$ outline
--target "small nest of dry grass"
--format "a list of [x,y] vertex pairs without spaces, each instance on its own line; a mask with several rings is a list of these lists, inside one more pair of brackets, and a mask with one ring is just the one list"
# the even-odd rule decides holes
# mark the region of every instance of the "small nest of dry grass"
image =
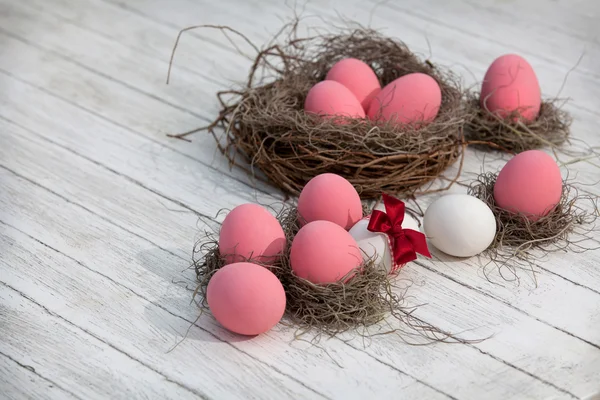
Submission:
[[[496,205],[493,194],[493,190],[497,177],[496,173],[482,173],[469,189],[469,194],[478,198],[490,207],[496,218],[496,234],[494,240],[485,253],[498,268],[502,277],[507,281],[518,280],[517,269],[526,269],[531,271],[535,265],[534,261],[540,257],[553,252],[563,251],[582,252],[595,249],[599,247],[585,247],[590,238],[588,234],[596,229],[594,223],[599,214],[596,196],[580,195],[575,187],[565,182],[560,202],[549,214],[535,221],[528,220],[525,216],[509,212]],[[582,207],[583,201],[590,201],[591,211]],[[538,254],[533,253],[537,250]]]
[[[308,333],[314,334],[313,341],[318,341],[322,335],[330,337],[351,331],[367,336],[397,333],[406,343],[423,344],[434,342],[466,342],[423,321],[414,316],[415,307],[410,307],[405,304],[407,290],[410,285],[398,279],[396,275],[389,275],[382,269],[370,262],[362,266],[354,275],[347,283],[337,283],[322,285],[317,285],[296,276],[290,267],[289,258],[292,241],[299,228],[296,208],[286,207],[277,217],[282,225],[287,238],[286,252],[275,265],[267,266],[281,281],[286,293],[286,313],[283,323],[288,323],[297,328],[296,338]],[[200,253],[201,257],[193,262],[199,284],[195,294],[201,298],[198,302],[202,310],[209,311],[205,292],[213,274],[224,265],[224,257],[220,256],[216,238],[210,237],[195,247],[194,255]],[[367,328],[383,323],[374,333],[368,332]],[[397,321],[384,321],[390,316]],[[391,322],[395,322],[393,328]]]
[[543,100],[539,114],[535,121],[529,122],[523,122],[520,118],[520,113],[516,111],[503,118],[480,106],[480,93],[468,93],[467,98],[468,108],[473,110],[469,113],[470,117],[465,129],[465,135],[468,142],[492,149],[497,149],[511,153],[519,153],[524,151],[546,147],[556,148],[568,141],[572,119],[569,113],[561,109],[558,100]]
[[[374,30],[361,27],[304,38],[297,37],[298,20],[284,27],[271,43],[257,53],[245,86],[240,90],[226,90],[217,94],[221,107],[218,117],[208,127],[173,136],[179,138],[206,128],[215,138],[221,151],[229,160],[231,165],[239,165],[255,178],[254,169],[258,168],[267,177],[269,182],[288,194],[297,195],[311,178],[325,172],[338,174],[349,180],[364,199],[378,197],[382,191],[399,194],[413,194],[420,187],[436,178],[460,157],[464,146],[463,129],[467,117],[459,78],[427,61],[422,61],[402,42],[386,37]],[[383,86],[401,76],[417,72],[428,74],[436,80],[442,90],[442,103],[436,119],[424,127],[406,125],[401,127],[374,123],[366,119],[345,118],[344,124],[306,114],[303,109],[305,97],[312,86],[325,78],[331,67],[338,61],[350,57],[360,59],[372,67]],[[239,33],[227,27],[215,27],[224,30]],[[239,155],[245,162],[237,161]]]

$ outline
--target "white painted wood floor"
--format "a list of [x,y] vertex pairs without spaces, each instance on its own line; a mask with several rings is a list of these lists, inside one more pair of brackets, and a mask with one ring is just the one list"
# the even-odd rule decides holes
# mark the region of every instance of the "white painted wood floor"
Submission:
[[[251,61],[239,55],[219,32],[203,30],[185,36],[176,58],[171,85],[165,85],[168,58],[178,29],[205,22],[234,26],[260,45],[276,31],[291,9],[277,0],[198,1],[186,0],[0,0],[0,398],[101,399],[105,398],[302,399],[581,399],[600,391],[600,252],[553,254],[538,264],[537,288],[525,272],[520,283],[491,284],[483,276],[477,260],[459,261],[444,257],[409,264],[402,273],[416,283],[410,292],[421,319],[470,338],[494,335],[480,344],[407,346],[396,336],[377,337],[371,341],[330,339],[315,347],[293,339],[293,330],[280,327],[253,340],[243,340],[223,330],[210,316],[201,317],[180,345],[171,351],[198,314],[185,285],[193,285],[193,272],[186,269],[192,246],[203,224],[196,215],[214,216],[219,209],[251,201],[272,202],[282,197],[273,189],[261,184],[257,190],[242,172],[229,169],[209,136],[197,135],[191,144],[167,138],[166,132],[180,132],[206,123],[218,111],[214,93],[244,79]],[[513,51],[526,57],[536,70],[546,97],[557,95],[569,70],[573,69],[560,96],[572,98],[566,107],[574,115],[573,137],[600,147],[598,127],[600,99],[600,3],[594,0],[471,1],[418,0],[392,1],[376,6],[372,0],[328,1],[306,3],[305,14],[332,18],[339,13],[398,37],[435,62],[451,66],[470,84],[480,80],[494,57]],[[600,170],[583,161],[568,166],[569,177],[599,195]],[[467,181],[482,169],[494,170],[505,161],[469,150],[462,179]],[[600,245],[600,235],[596,233],[592,245]],[[250,56],[252,50],[238,41]],[[314,17],[308,22],[324,24]]]

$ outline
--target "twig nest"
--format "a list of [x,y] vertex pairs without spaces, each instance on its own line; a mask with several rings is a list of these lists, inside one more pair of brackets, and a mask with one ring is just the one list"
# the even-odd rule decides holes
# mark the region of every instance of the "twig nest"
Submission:
[[[374,30],[362,28],[307,38],[297,38],[295,23],[286,28],[283,43],[272,44],[260,51],[250,71],[248,80],[241,90],[224,91],[218,94],[223,109],[209,129],[219,144],[219,148],[232,164],[239,164],[235,157],[241,155],[250,165],[249,174],[257,167],[273,184],[288,194],[297,195],[310,179],[325,172],[335,173],[348,179],[364,199],[376,198],[382,191],[401,194],[413,193],[424,184],[433,180],[461,156],[463,147],[462,129],[467,117],[459,81],[453,74],[418,58],[401,42],[384,36]],[[336,86],[338,91],[344,90],[334,83],[347,81],[349,76],[331,67],[347,59],[355,59],[360,68],[373,70],[374,76],[361,87],[349,86],[359,106],[378,94],[378,88],[411,74],[423,75],[438,87],[439,108],[427,111],[427,123],[396,123],[401,121],[375,121],[362,117],[358,108],[345,110],[347,117],[325,118],[303,111],[309,92],[325,86]],[[373,114],[385,114],[388,99],[384,95],[378,102],[382,109],[373,106]],[[308,109],[321,107],[310,97]],[[226,136],[223,142],[216,128],[223,128]],[[329,75],[330,80],[315,86]],[[339,106],[350,107],[344,103]]]
[[467,104],[471,111],[465,134],[470,142],[514,153],[544,147],[556,147],[568,140],[571,117],[557,105],[558,100],[542,100],[540,85],[532,66],[523,58],[514,54],[508,54],[499,57],[492,63],[485,75],[480,93],[476,92],[467,93]]
[[[494,195],[494,188],[497,182],[498,175],[494,173],[482,173],[469,189],[469,193],[486,203],[493,212],[496,222],[496,232],[493,240],[486,253],[499,268],[507,267],[510,272],[508,277],[501,271],[502,276],[508,280],[516,279],[516,269],[524,266],[530,269],[536,259],[551,252],[569,250],[580,252],[587,250],[584,241],[595,227],[593,223],[598,216],[597,197],[584,195],[579,195],[577,189],[563,181],[559,202],[543,215],[533,218],[528,214],[508,210],[498,204]],[[583,201],[590,201],[590,207],[584,207]],[[569,239],[573,235],[578,235],[576,240]]]
[[[210,235],[200,242],[195,249],[194,254],[201,253],[201,259],[194,259],[194,266],[199,284],[196,293],[200,297],[199,306],[205,310],[213,310],[213,301],[228,294],[227,288],[217,291],[219,285],[226,286],[222,278],[227,276],[225,269],[233,274],[235,268],[241,268],[245,265],[252,267],[250,272],[245,270],[237,278],[235,287],[248,293],[257,293],[256,288],[247,288],[246,275],[253,279],[257,265],[266,270],[263,275],[275,274],[285,292],[285,320],[298,328],[298,334],[309,333],[314,334],[313,340],[318,340],[321,335],[333,336],[348,331],[366,335],[366,328],[381,322],[390,317],[395,320],[394,328],[386,329],[386,333],[398,332],[406,342],[419,343],[437,341],[465,341],[424,322],[413,315],[414,308],[405,304],[404,295],[410,285],[370,259],[364,261],[358,251],[348,255],[354,268],[347,273],[342,272],[331,279],[318,279],[301,271],[297,274],[292,266],[294,259],[294,240],[302,229],[310,228],[312,224],[324,223],[347,236],[353,242],[350,247],[357,247],[352,236],[341,227],[331,222],[318,221],[300,226],[297,209],[290,206],[285,206],[277,218],[284,230],[287,242],[285,249],[276,262],[268,265],[251,259],[241,263],[227,264],[227,254],[221,254],[215,238]],[[259,299],[242,298],[247,304],[259,302],[272,293],[273,303],[269,305],[269,315],[261,316],[254,321],[248,315],[237,318],[241,309],[238,302],[219,305],[215,316],[228,329],[243,334],[254,334],[269,328],[279,316],[279,311],[282,304],[279,287],[269,276],[260,286]],[[340,262],[334,257],[323,256],[315,261],[321,264],[328,262]],[[320,242],[327,242],[331,232],[318,230]],[[339,250],[347,253],[349,244],[345,242]],[[324,249],[325,245],[321,243],[318,247]]]
[[577,243],[587,233],[583,225],[593,222],[597,215],[596,198],[589,196],[592,208],[588,212],[580,206],[580,198],[575,190],[562,179],[559,167],[551,156],[539,150],[529,150],[515,156],[505,164],[498,174],[490,173],[481,174],[469,189],[469,193],[488,205],[492,211],[496,221],[496,233],[487,252],[495,264],[508,267],[514,277],[515,265],[522,261],[532,268],[534,256],[533,250],[540,250],[542,255],[554,250],[565,250],[572,248],[581,251],[586,249],[580,243],[573,246],[568,237],[578,229],[579,236]]

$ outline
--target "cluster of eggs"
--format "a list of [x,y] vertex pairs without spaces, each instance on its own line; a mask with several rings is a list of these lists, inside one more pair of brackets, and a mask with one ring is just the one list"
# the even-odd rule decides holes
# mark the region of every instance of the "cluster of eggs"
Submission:
[[[221,228],[218,246],[226,264],[211,277],[207,290],[207,301],[213,315],[227,329],[243,335],[256,335],[267,331],[279,322],[285,312],[286,294],[283,285],[269,268],[286,252],[287,241],[280,222],[266,209],[256,204],[243,204],[232,210],[226,217]],[[298,198],[299,229],[289,249],[291,267],[295,275],[316,284],[346,282],[368,259],[389,272],[395,269],[390,241],[386,234],[368,231],[370,216],[363,217],[361,199],[353,186],[342,176],[326,173],[309,180]],[[441,104],[441,91],[437,82],[427,74],[415,73],[402,76],[382,88],[376,75],[369,65],[357,59],[347,58],[334,64],[324,80],[311,87],[305,100],[304,111],[344,124],[344,117],[367,118],[371,121],[394,124],[424,124],[435,119]],[[465,194],[449,194],[439,198],[428,207],[424,215],[423,229],[429,243],[445,253],[459,257],[469,257],[483,252],[492,242],[496,233],[496,219],[491,209],[481,200]],[[544,152],[533,150],[518,154],[505,165],[497,176],[493,194],[496,206],[534,221],[547,214],[559,203],[562,192],[562,177],[557,163]],[[538,117],[541,103],[540,87],[532,67],[520,56],[510,54],[496,58],[485,75],[480,98],[481,107],[502,117],[518,114],[523,121],[531,121]],[[419,223],[406,213],[401,227],[420,232]]]
[[440,87],[434,78],[422,73],[412,73],[399,77],[382,88],[378,78],[372,68],[363,61],[353,58],[346,58],[335,63],[329,71],[324,81],[319,82],[310,89],[305,100],[304,109],[307,113],[316,114],[343,124],[344,120],[337,117],[367,118],[373,121],[396,125],[407,124],[423,124],[434,120],[441,106],[442,96]]
[[536,119],[541,107],[541,89],[536,75],[531,65],[521,56],[514,54],[506,54],[495,59],[486,72],[482,85],[480,96],[480,103],[481,107],[503,118],[512,116],[515,120],[519,118],[526,122],[530,122]]
[[[512,158],[499,172],[493,190],[494,201],[497,206],[511,213],[518,214],[533,222],[546,215],[553,210],[560,201],[562,193],[562,176],[558,165],[550,155],[538,150],[529,150],[521,153]],[[496,219],[491,209],[482,201],[466,194],[451,194],[440,197],[427,208],[424,217],[424,231],[430,243],[443,252],[458,257],[469,257],[483,252],[493,241],[496,231]]]
[[[412,73],[399,77],[382,88],[377,76],[371,67],[363,61],[353,58],[346,58],[335,63],[329,71],[324,81],[319,82],[310,89],[305,100],[304,107],[305,112],[322,116],[344,124],[344,120],[335,117],[367,118],[373,121],[396,125],[409,124],[423,124],[433,121],[437,115],[441,105],[442,97],[440,86],[432,76],[421,73]],[[486,72],[482,85],[480,96],[481,107],[501,117],[513,116],[527,122],[537,119],[541,105],[541,89],[533,67],[522,57],[515,54],[506,54],[495,59]]]
[[[207,301],[213,315],[224,327],[236,333],[247,335],[256,335],[267,331],[277,324],[284,314],[286,303],[285,291],[280,281],[269,269],[285,251],[287,243],[283,229],[278,220],[266,209],[261,206],[249,203],[236,207],[225,217],[220,232],[218,246],[225,263],[210,279],[207,290]],[[367,229],[369,217],[363,218],[362,204],[358,193],[349,181],[336,174],[326,173],[312,178],[304,187],[298,199],[298,221],[301,227],[294,237],[290,249],[290,265],[295,275],[318,285],[348,281],[365,261],[373,259],[375,263],[389,272],[394,268],[388,237],[384,233],[371,232]],[[418,230],[418,223],[407,214],[402,227]]]

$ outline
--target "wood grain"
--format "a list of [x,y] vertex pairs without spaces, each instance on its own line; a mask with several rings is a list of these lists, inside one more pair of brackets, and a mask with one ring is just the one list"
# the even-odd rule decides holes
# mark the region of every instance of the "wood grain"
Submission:
[[[3,245],[20,254],[8,253],[2,258],[4,278],[11,287],[29,297],[48,305],[49,310],[60,313],[74,325],[105,343],[130,359],[139,363],[138,367],[152,369],[166,380],[184,388],[200,397],[248,396],[253,397],[265,396],[269,398],[323,397],[289,377],[276,371],[222,342],[216,341],[210,333],[192,327],[187,340],[170,351],[176,343],[173,333],[185,332],[189,326],[188,322],[168,312],[146,299],[141,298],[111,279],[101,279],[92,271],[39,242],[25,236],[15,229],[5,229],[8,233],[3,239]],[[20,258],[26,261],[30,268],[26,271],[12,269],[6,264],[9,255],[13,261]],[[83,237],[79,247],[83,249],[86,245]],[[161,301],[169,301],[168,296]]]
[[[367,343],[355,336],[328,340],[316,346],[292,340],[294,331],[284,326],[248,341],[226,332],[208,314],[196,321],[198,313],[185,286],[193,285],[193,274],[186,267],[192,243],[202,229],[219,229],[217,211],[250,201],[269,205],[283,198],[267,185],[251,182],[241,170],[230,170],[209,136],[197,135],[191,144],[167,138],[164,133],[188,129],[209,121],[217,111],[214,92],[244,79],[250,62],[219,31],[201,30],[185,36],[177,56],[172,85],[164,85],[167,62],[176,33],[183,26],[199,23],[232,24],[257,44],[264,43],[292,10],[289,5],[271,0],[206,2],[186,0],[83,0],[29,0],[18,3],[2,0],[0,4],[0,192],[0,380],[5,397],[26,398],[355,398],[460,399],[585,398],[600,389],[600,272],[600,252],[554,254],[538,263],[537,286],[524,275],[520,284],[492,284],[482,277],[480,260],[457,260],[436,252],[434,261],[421,260],[405,268],[402,277],[413,282],[411,304],[421,304],[415,315],[437,326],[473,338],[492,335],[486,342],[463,345],[406,346],[396,334],[373,338]],[[546,94],[554,96],[584,50],[586,54],[569,76],[562,95],[574,98],[566,107],[574,116],[575,147],[600,146],[596,130],[600,93],[596,68],[600,53],[595,17],[600,13],[595,1],[520,2],[516,0],[447,3],[440,0],[387,3],[330,1],[306,3],[307,13],[333,19],[339,9],[350,18],[385,29],[427,56],[432,48],[433,60],[455,67],[468,86],[479,81],[492,59],[505,52],[519,52],[532,62]],[[573,157],[562,154],[563,172],[598,195],[599,169],[589,162],[570,163]],[[499,168],[509,157],[467,151],[462,180],[468,183],[484,165],[487,171]],[[418,199],[423,209],[437,196]],[[314,18],[315,25],[326,26],[329,22]],[[252,48],[242,45],[242,51],[251,56]],[[169,351],[186,333],[187,339]],[[590,243],[600,244],[596,232]]]
[[[389,363],[399,370],[404,371],[433,386],[445,391],[450,390],[453,395],[459,394],[462,389],[454,387],[449,380],[429,376],[428,371],[433,368],[444,368],[444,363],[440,364],[435,352],[430,352],[428,348],[408,348],[399,341],[393,347],[390,358],[380,356],[380,352],[391,352],[387,347],[392,340],[383,344],[376,341],[365,351],[383,363]],[[498,317],[505,321],[508,315],[512,315],[517,324],[516,331],[519,323],[528,323],[519,314],[500,305],[495,302],[490,303],[492,308],[501,308],[500,316],[495,316],[485,311],[485,307],[479,308],[475,311],[471,310],[465,314],[454,314],[455,308],[448,310],[444,305],[450,303],[446,301],[435,301],[437,307],[432,308],[427,314],[428,306],[424,309],[423,319],[432,320],[438,325],[441,316],[453,314],[453,321],[452,325],[443,324],[445,329],[459,331],[475,329],[471,337],[477,338],[486,336],[492,333],[500,334],[492,327],[498,324]],[[125,271],[115,271],[115,279],[121,280],[125,282],[139,282],[132,286],[128,285],[137,293],[149,291],[145,298],[153,298],[159,295],[153,287],[163,286],[170,280],[181,280],[184,276],[178,277],[173,271],[180,270],[183,260],[175,258],[168,254],[158,252],[148,261],[152,262],[154,272],[158,278],[163,277],[167,282],[158,280],[154,283],[141,281],[134,276],[122,275]],[[480,369],[489,364],[490,370],[497,371],[500,367],[513,383],[519,375],[523,383],[527,382],[532,386],[532,390],[540,385],[539,381],[535,386],[528,375],[514,369],[521,367],[511,365],[510,360],[500,363],[468,348],[457,348],[456,351],[449,351],[446,355],[446,360],[452,360],[453,365],[461,365],[468,360],[473,360],[463,366],[466,366],[475,361]],[[59,250],[68,252],[74,257],[86,263],[94,263],[94,254],[110,255],[112,251],[103,248],[102,243],[96,243],[97,252],[91,249],[74,251],[69,249],[69,246],[56,241],[54,237],[62,237],[73,240],[87,231],[82,229],[71,232],[60,230],[55,233],[49,231],[43,237],[44,242]],[[38,171],[42,175],[36,179],[43,183],[51,180],[44,171],[56,171],[58,160],[64,162],[70,158],[67,152],[45,151],[40,149],[32,148],[22,154],[16,152],[18,162],[7,167],[17,168],[20,163],[20,169],[35,172],[36,168],[32,166],[33,160],[27,162],[27,153],[41,155],[46,153],[48,158],[54,158],[54,162],[46,165],[43,162]],[[459,286],[447,281],[438,279],[436,285],[432,287],[428,285],[421,291],[415,294],[417,301],[428,303],[440,296],[455,292]],[[66,225],[69,221],[61,220],[59,213],[49,212],[50,220],[45,221],[34,221],[30,219],[18,222],[18,226],[25,226],[31,229],[40,224],[37,229],[27,232],[40,238],[39,230],[48,229],[42,227],[60,227]],[[587,350],[590,357],[579,362],[582,372],[578,377],[583,380],[575,382],[583,389],[589,386],[590,377],[582,374],[587,371],[592,371],[597,368],[587,368],[589,363],[596,364],[598,352],[592,348]],[[169,311],[181,316],[184,309],[190,309],[182,315],[191,323],[194,319],[194,308],[190,308],[186,304],[189,293],[179,287],[179,306],[172,307]],[[560,376],[553,375],[553,368],[547,368],[547,364],[541,363],[535,373],[543,377],[545,381],[562,380]],[[119,239],[117,243],[125,243],[120,249],[114,257],[126,256],[127,248],[135,248],[135,238],[126,238],[127,236]],[[513,351],[506,352],[506,343],[498,346],[492,346],[490,354],[495,357],[511,359]],[[346,347],[328,346],[330,350],[336,349],[336,356],[341,358],[338,362],[345,363],[348,355],[352,354],[352,359],[359,358],[355,352],[349,352]],[[489,306],[489,300],[479,298],[473,293],[476,297],[466,299],[463,303],[458,305],[458,310],[470,310],[470,304],[484,304]],[[19,141],[14,145],[14,149],[28,149],[31,145],[18,138],[29,135],[17,129],[18,134],[9,140],[4,138],[5,142]],[[577,352],[567,355],[563,350],[560,354],[562,365],[569,365],[578,364],[578,356]],[[168,218],[169,211],[163,208],[155,210],[155,219],[151,222],[162,226],[164,218]],[[528,330],[535,336],[539,330],[540,337],[548,336],[549,328],[538,323],[536,328],[532,328],[528,324]],[[521,348],[521,337],[510,335],[500,335],[509,343],[517,348]],[[179,235],[176,229],[169,234],[175,244],[185,241],[186,236]],[[569,336],[557,332],[553,335],[561,338],[561,342],[574,342]],[[517,395],[508,386],[503,393],[499,391],[503,396],[509,397]],[[73,218],[78,220],[83,219],[92,222],[94,217],[81,215]],[[407,275],[406,278],[419,282],[424,281],[423,277]],[[540,349],[540,357],[547,359],[551,356],[544,350],[545,346]],[[470,372],[479,375],[478,381],[487,374],[479,370]],[[360,341],[356,341],[353,345],[355,350],[363,350]],[[479,383],[476,387],[470,387],[469,391],[474,394],[479,393]],[[419,364],[403,363],[412,358],[419,359]],[[63,214],[73,207],[66,204],[61,207]],[[90,171],[83,170],[80,180],[84,180],[86,175],[91,175]],[[106,226],[101,220],[93,223],[94,227]],[[111,215],[110,210],[99,209],[101,213]],[[35,190],[37,198],[42,196],[43,191]],[[578,345],[569,345],[568,348],[586,346],[582,343]],[[74,187],[83,187],[82,182],[75,182]],[[76,192],[68,189],[70,184],[64,183],[68,192]],[[88,190],[92,193],[98,192],[91,186]],[[47,207],[51,207],[55,201],[49,200]],[[102,198],[89,203],[102,203]],[[147,268],[147,265],[140,264],[140,268]],[[217,325],[210,328],[219,331]],[[276,348],[276,341],[270,345]],[[529,346],[521,351],[531,350]],[[166,266],[165,270],[160,269],[162,265]],[[21,218],[25,217],[24,213],[20,213]],[[77,173],[71,179],[77,179]],[[94,175],[101,175],[98,170]],[[397,360],[404,360],[399,365]],[[296,364],[295,369],[302,369]],[[568,387],[572,380],[563,387]],[[102,237],[100,232],[95,236]],[[70,168],[68,164],[62,168]],[[92,259],[87,257],[90,252]],[[38,156],[38,162],[43,161]],[[103,187],[102,182],[96,182]],[[135,203],[129,206],[135,208]],[[366,364],[360,363],[361,368]],[[566,362],[571,358],[573,362]],[[103,273],[112,273],[108,270]],[[109,230],[108,225],[104,230]],[[531,357],[536,352],[531,352]],[[557,358],[554,363],[559,363]],[[429,275],[435,280],[435,276]],[[453,392],[459,390],[458,394]],[[190,231],[194,228],[190,226]]]
[[4,354],[0,354],[0,381],[4,398],[12,400],[19,400],[25,398],[50,399],[77,399],[77,397],[62,389],[61,389],[51,382],[32,371],[30,366],[20,364]]
[[[32,172],[43,185],[55,186],[51,183],[63,176],[61,169],[71,170],[76,166],[88,166],[76,174],[70,174],[69,182],[63,182],[61,194],[73,194],[70,200],[76,203],[87,201],[90,212],[114,218],[139,208],[156,218],[139,219],[146,226],[139,232],[145,236],[154,226],[162,226],[165,231],[160,236],[164,250],[151,251],[143,249],[152,243],[137,239],[138,247],[142,246],[138,257],[133,253],[131,257],[140,258],[136,263],[138,270],[133,276],[125,275],[119,277],[125,282],[133,282],[137,274],[142,274],[151,268],[151,276],[141,281],[140,285],[125,285],[137,292],[142,291],[147,298],[160,298],[163,294],[163,287],[169,287],[173,281],[183,283],[169,289],[169,301],[162,305],[171,312],[182,317],[191,324],[196,319],[198,311],[195,306],[190,305],[191,292],[185,289],[186,282],[193,288],[192,274],[188,271],[180,272],[186,268],[190,243],[188,239],[196,233],[196,219],[194,215],[173,212],[162,206],[150,192],[139,190],[132,186],[123,185],[119,178],[108,171],[99,171],[97,166],[76,160],[73,155],[42,140],[37,139],[23,130],[5,125],[1,130],[17,132],[13,137],[2,137],[4,143],[10,143],[7,152],[14,151],[16,162],[4,166],[21,170],[32,168]],[[329,390],[329,385],[337,379],[339,368],[335,362],[331,362],[315,371],[313,366],[324,353],[307,354],[304,347],[287,349],[286,353],[293,362],[292,366],[281,365],[276,352],[264,355],[262,349],[266,347],[276,348],[280,346],[280,337],[263,340],[259,347],[249,347],[250,354],[283,370],[302,373],[302,379],[310,377],[318,382],[319,377],[326,377],[324,390]],[[357,387],[352,388],[358,395],[363,391],[374,391],[373,385],[395,382],[389,390],[396,390],[400,387],[409,386],[414,380],[401,373],[371,359],[367,356],[349,348],[343,351],[344,347],[341,342],[336,346],[342,348],[343,359],[336,362],[347,362],[346,371],[353,367],[360,369],[367,367],[376,372],[378,378],[367,384],[357,381]],[[213,320],[210,325],[201,325],[224,341],[230,340],[232,336],[223,331]],[[70,236],[75,240],[79,232],[70,234],[61,230],[51,232],[46,238]],[[110,196],[102,198],[95,187],[103,187],[110,186]],[[68,221],[49,220],[41,224],[48,226],[68,225]],[[72,252],[69,248],[52,240],[49,245],[60,250]],[[87,216],[85,210],[80,210],[81,218],[95,220],[97,215]],[[106,200],[112,197],[133,200],[113,203]],[[137,228],[129,224],[122,229],[126,235]],[[27,155],[37,153],[39,166],[33,166],[36,162]],[[105,232],[110,232],[112,222],[106,221],[104,225]],[[173,219],[173,213],[181,224],[169,224]],[[99,243],[98,254],[108,251]],[[151,210],[144,209],[144,204],[157,206]],[[92,182],[87,177],[91,175],[96,177]],[[118,254],[128,251],[124,247]],[[298,361],[305,358],[306,362],[302,364]],[[178,333],[183,337],[185,329]],[[77,253],[71,253],[81,259]],[[91,198],[96,193],[97,199]],[[82,258],[87,263],[89,258]],[[0,159],[7,154],[2,153]],[[19,225],[31,224],[27,222]]]
[[[34,384],[27,382],[5,382],[23,391],[18,395],[15,391],[15,398],[54,398],[75,397],[83,399],[119,398],[124,399],[136,397],[196,399],[198,396],[137,362],[53,313],[43,306],[36,304],[17,291],[4,284],[0,284],[0,332],[3,339],[0,345],[0,352],[19,367],[13,369],[22,376],[32,380]],[[49,396],[43,393],[36,394],[32,389],[45,388],[49,391]],[[6,262],[7,258],[5,253],[1,262]],[[161,385],[153,384],[160,381]],[[28,395],[25,391],[31,391]]]

